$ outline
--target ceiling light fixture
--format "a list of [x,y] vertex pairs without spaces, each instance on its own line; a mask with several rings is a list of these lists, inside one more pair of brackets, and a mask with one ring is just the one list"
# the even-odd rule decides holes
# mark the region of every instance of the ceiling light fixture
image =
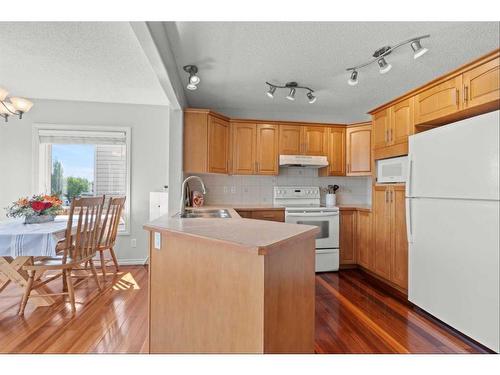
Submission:
[[310,104],[314,103],[318,98],[313,94],[314,90],[308,87],[304,86],[299,86],[297,82],[288,82],[284,85],[273,84],[268,82],[265,83],[269,86],[269,90],[266,93],[267,96],[272,99],[274,96],[276,89],[280,88],[281,89],[288,89],[289,93],[285,98],[291,101],[295,101],[295,96],[298,89],[303,89],[308,91],[306,95]]
[[183,67],[183,70],[189,74],[188,83],[186,87],[187,89],[192,91],[197,89],[197,85],[199,84],[201,80],[199,76],[197,75],[198,71],[198,70],[197,66],[193,65],[187,65]]
[[0,117],[3,117],[7,123],[10,116],[16,116],[20,119],[22,119],[24,113],[28,112],[32,107],[33,103],[27,99],[19,97],[8,97],[8,91],[0,87]]
[[354,86],[358,84],[358,73],[355,69],[354,71],[352,71],[351,75],[348,81],[348,84],[352,86]]
[[351,71],[351,76],[347,83],[352,86],[357,85],[358,81],[358,73],[359,69],[367,66],[375,62],[378,64],[380,73],[384,74],[390,71],[392,67],[392,65],[386,61],[386,56],[390,54],[395,50],[405,45],[410,44],[412,49],[414,53],[414,60],[425,54],[429,49],[422,47],[421,42],[422,39],[428,38],[431,36],[428,34],[426,35],[420,36],[404,41],[393,46],[387,46],[377,49],[373,54],[373,58],[367,62],[347,69],[347,71]]

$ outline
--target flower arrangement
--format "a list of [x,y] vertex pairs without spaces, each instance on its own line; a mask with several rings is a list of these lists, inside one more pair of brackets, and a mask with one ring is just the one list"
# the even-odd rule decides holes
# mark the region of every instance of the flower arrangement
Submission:
[[35,195],[31,198],[25,197],[21,198],[6,208],[8,217],[16,218],[19,217],[25,217],[25,223],[38,223],[42,222],[53,221],[56,215],[57,215],[63,211],[62,206],[62,202],[58,197],[40,194],[39,195]]

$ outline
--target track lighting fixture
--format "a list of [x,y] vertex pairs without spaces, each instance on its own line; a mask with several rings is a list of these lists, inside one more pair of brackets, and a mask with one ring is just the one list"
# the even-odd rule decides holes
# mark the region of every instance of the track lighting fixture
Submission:
[[317,100],[316,96],[313,95],[312,92],[308,92],[306,95],[308,99],[310,104],[312,104]]
[[16,116],[20,119],[22,119],[24,113],[28,112],[32,108],[33,104],[32,102],[24,98],[18,97],[8,97],[8,91],[0,87],[0,117],[3,117],[7,123],[10,116]]
[[291,88],[289,93],[286,97],[286,99],[293,101],[295,100],[295,94],[296,90],[295,88]]
[[348,81],[348,85],[354,86],[358,84],[358,73],[359,69],[369,65],[375,62],[379,65],[379,73],[384,74],[390,71],[393,66],[387,62],[386,57],[390,54],[395,50],[409,43],[414,53],[414,60],[425,54],[429,49],[422,47],[421,40],[430,37],[430,35],[425,35],[416,37],[397,44],[394,46],[387,46],[377,49],[373,54],[373,58],[367,62],[363,64],[349,68],[347,68],[347,71],[351,71],[351,75]]
[[276,90],[276,87],[274,86],[272,86],[268,89],[270,90],[266,93],[268,97],[273,98],[274,98],[274,94]]
[[192,91],[197,89],[197,86],[200,82],[200,78],[197,74],[198,70],[197,66],[193,65],[187,65],[183,67],[183,70],[189,74],[188,83],[186,87],[187,89]]
[[302,89],[307,90],[306,97],[308,98],[308,102],[312,104],[318,99],[314,94],[314,90],[308,87],[303,86],[299,86],[297,82],[288,82],[284,85],[279,85],[266,82],[269,87],[269,89],[266,93],[267,96],[272,99],[277,88],[289,89],[288,95],[286,95],[286,99],[291,101],[295,101],[295,96],[298,89]]
[[353,70],[349,79],[348,82],[349,85],[354,86],[358,84],[358,72],[355,70]]

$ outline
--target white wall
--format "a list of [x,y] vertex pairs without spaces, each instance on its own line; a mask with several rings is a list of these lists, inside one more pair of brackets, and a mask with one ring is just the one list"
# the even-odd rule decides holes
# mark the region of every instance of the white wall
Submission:
[[[280,168],[280,174],[276,176],[229,176],[213,174],[202,174],[201,176],[207,188],[206,204],[272,204],[274,186],[319,186],[325,188],[329,185],[337,184],[340,188],[337,192],[337,204],[371,204],[371,177],[318,177],[317,169],[299,168]],[[191,189],[200,190],[196,182],[190,184]],[[322,192],[322,200],[325,198]]]
[[[32,177],[33,170],[32,161],[32,124],[37,123],[44,123],[74,125],[128,126],[132,128],[131,149],[131,217],[130,236],[119,236],[116,253],[122,264],[132,264],[143,263],[147,257],[147,235],[141,226],[149,220],[149,191],[159,190],[169,182],[169,106],[152,106],[45,100],[34,100],[34,108],[21,120],[12,120],[6,125],[0,122],[0,221],[6,216],[3,208],[21,196],[33,194]],[[132,249],[129,242],[133,238],[137,239],[137,247]]]

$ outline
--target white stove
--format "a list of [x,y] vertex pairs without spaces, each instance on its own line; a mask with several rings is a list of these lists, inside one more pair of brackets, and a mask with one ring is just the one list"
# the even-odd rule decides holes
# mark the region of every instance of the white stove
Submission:
[[320,191],[319,187],[305,187],[279,186],[274,188],[274,195],[273,199],[274,205],[285,206],[285,222],[290,223],[313,225],[320,228],[320,232],[316,238],[316,272],[337,271],[339,267],[339,207],[325,207],[320,205]]

